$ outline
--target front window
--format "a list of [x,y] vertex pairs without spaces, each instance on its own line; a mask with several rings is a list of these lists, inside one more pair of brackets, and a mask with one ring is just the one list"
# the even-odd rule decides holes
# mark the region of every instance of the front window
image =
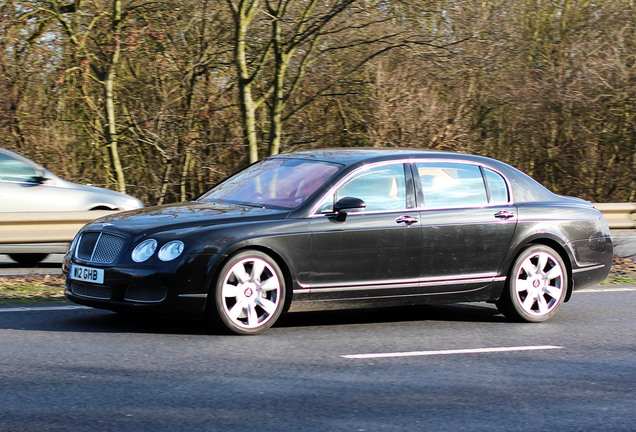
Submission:
[[0,153],[0,180],[19,182],[32,182],[37,173],[33,168],[26,164],[4,154]]
[[300,159],[284,159],[266,159],[249,167],[226,180],[198,199],[197,201],[220,202],[244,205],[292,209],[297,207],[305,201],[341,168],[341,165],[332,163]]
[[333,211],[333,204],[342,198],[349,197],[359,198],[366,203],[365,212],[388,211],[398,211],[406,208],[406,192],[404,164],[398,164],[384,165],[363,169],[356,173],[345,183],[336,190],[334,194],[328,196],[321,206],[319,212],[328,213]]

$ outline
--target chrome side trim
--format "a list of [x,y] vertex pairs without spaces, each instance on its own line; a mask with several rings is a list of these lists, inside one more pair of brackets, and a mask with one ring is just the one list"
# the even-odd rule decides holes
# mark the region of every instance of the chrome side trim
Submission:
[[477,274],[458,275],[450,276],[438,277],[416,278],[396,280],[388,280],[352,282],[347,283],[325,284],[321,284],[303,285],[303,287],[312,289],[329,288],[348,287],[363,286],[367,287],[372,286],[385,286],[389,285],[396,286],[414,285],[435,283],[442,284],[442,283],[451,284],[458,281],[471,280],[495,279],[497,273],[479,273]]
[[[412,208],[411,209],[389,210],[382,210],[358,212],[353,212],[348,214],[348,217],[367,215],[383,214],[415,212],[419,210]],[[329,217],[329,214],[320,213],[316,213],[309,216],[311,218]]]
[[501,277],[497,277],[492,280],[495,282],[500,282],[505,281],[507,280],[507,276],[499,276]]
[[[513,205],[509,203],[503,204],[490,204],[476,206],[471,206],[439,207],[417,207],[416,210],[424,212],[425,211],[434,211],[447,210],[468,209],[484,209],[496,207],[502,207],[506,206],[509,207],[513,207]],[[506,222],[509,223],[517,223],[517,219],[510,219],[506,221],[499,221],[502,223]]]
[[315,288],[311,291],[315,294],[319,292],[321,293],[332,292],[358,291],[369,290],[387,289],[408,288],[415,288],[421,286],[417,282],[412,284],[395,284],[373,285],[351,286],[345,286],[330,288]]
[[[428,212],[450,210],[460,210],[464,209],[468,210],[473,209],[485,209],[506,206],[513,207],[509,204],[486,204],[488,205],[474,206],[441,207],[433,207],[429,208],[423,207],[411,208],[407,208],[396,210],[379,210],[373,211],[353,212],[348,214],[348,217],[354,217],[368,215],[398,213],[421,212]],[[309,216],[309,218],[329,217],[329,214],[321,213],[314,213]],[[510,219],[505,221],[494,221],[500,224],[518,223],[516,219]],[[461,221],[456,223],[438,224],[439,225],[462,225]],[[428,226],[427,224],[422,226]]]
[[466,279],[442,280],[427,282],[422,282],[418,285],[421,287],[434,286],[441,286],[459,284],[457,283],[464,284],[489,283],[493,281],[493,277],[486,277],[482,278]]
[[496,273],[480,273],[476,274],[472,274],[451,276],[447,276],[442,278],[434,277],[424,278],[420,278],[420,282],[429,282],[448,281],[452,283],[456,281],[465,280],[489,279],[493,279],[496,275]]
[[178,297],[193,298],[207,298],[208,296],[208,294],[179,294]]
[[[392,210],[387,212],[417,211],[468,208],[485,208],[503,206],[514,206],[514,200],[513,191],[508,178],[500,171],[494,168],[475,161],[471,161],[448,158],[431,158],[412,156],[412,157],[371,163],[363,166],[353,171],[343,178],[318,200],[316,204],[309,213],[308,218],[328,216],[317,212],[325,200],[341,186],[352,177],[358,173],[378,166],[396,164],[409,164],[413,165],[417,163],[451,163],[478,166],[493,171],[503,178],[507,188],[508,195],[508,199],[507,203],[492,204],[490,203],[481,206],[428,208],[420,207],[413,209]],[[379,211],[377,212],[361,212],[365,214],[385,213],[388,211]],[[357,214],[351,213],[350,216]]]
[[603,264],[599,265],[596,265],[578,269],[572,270],[572,273],[579,273],[587,271],[596,270],[601,269],[607,267]]
[[295,289],[294,291],[293,289],[293,294],[309,294],[311,290],[309,289]]
[[355,282],[346,283],[326,284],[311,284],[310,289],[329,288],[345,287],[366,286],[373,286],[380,285],[384,286],[391,285],[400,286],[412,284],[416,285],[420,282],[420,278],[412,278],[414,279],[396,280],[377,281]]
[[381,283],[375,282],[360,282],[349,284],[335,285],[321,285],[312,287],[313,293],[319,293],[353,291],[406,288],[414,288],[434,286],[441,286],[459,284],[470,284],[489,283],[495,280],[494,275],[466,275],[478,277],[453,276],[441,279],[437,278],[425,278],[418,281],[414,280],[409,281],[397,282],[392,281]]

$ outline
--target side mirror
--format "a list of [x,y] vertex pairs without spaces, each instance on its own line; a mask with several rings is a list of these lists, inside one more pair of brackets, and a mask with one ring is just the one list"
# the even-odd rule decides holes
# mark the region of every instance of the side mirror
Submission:
[[42,184],[48,180],[48,178],[41,175],[38,175],[31,177],[30,181],[31,183]]
[[335,219],[340,222],[344,222],[346,219],[348,213],[353,212],[358,212],[363,211],[366,207],[366,203],[362,200],[358,198],[352,197],[344,197],[337,201],[334,205],[334,209]]

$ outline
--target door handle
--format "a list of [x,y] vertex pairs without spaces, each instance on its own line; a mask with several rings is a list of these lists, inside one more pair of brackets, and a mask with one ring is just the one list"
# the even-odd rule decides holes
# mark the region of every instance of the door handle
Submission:
[[514,217],[514,214],[510,212],[506,211],[498,211],[494,216],[499,219],[503,219],[506,220]]
[[418,222],[418,219],[414,217],[408,216],[401,216],[397,218],[396,219],[396,223],[401,224],[410,225]]

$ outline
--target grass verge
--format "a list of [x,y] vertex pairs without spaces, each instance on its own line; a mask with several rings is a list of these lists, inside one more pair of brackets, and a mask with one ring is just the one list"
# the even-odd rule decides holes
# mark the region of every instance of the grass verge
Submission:
[[64,293],[64,289],[65,281],[63,276],[58,276],[46,275],[44,276],[31,276],[4,278],[0,278],[0,305],[10,305],[31,304],[43,302],[60,302],[65,300]]
[[636,285],[636,278],[632,278],[619,275],[614,275],[610,274],[604,281],[598,284],[602,286],[611,285]]

